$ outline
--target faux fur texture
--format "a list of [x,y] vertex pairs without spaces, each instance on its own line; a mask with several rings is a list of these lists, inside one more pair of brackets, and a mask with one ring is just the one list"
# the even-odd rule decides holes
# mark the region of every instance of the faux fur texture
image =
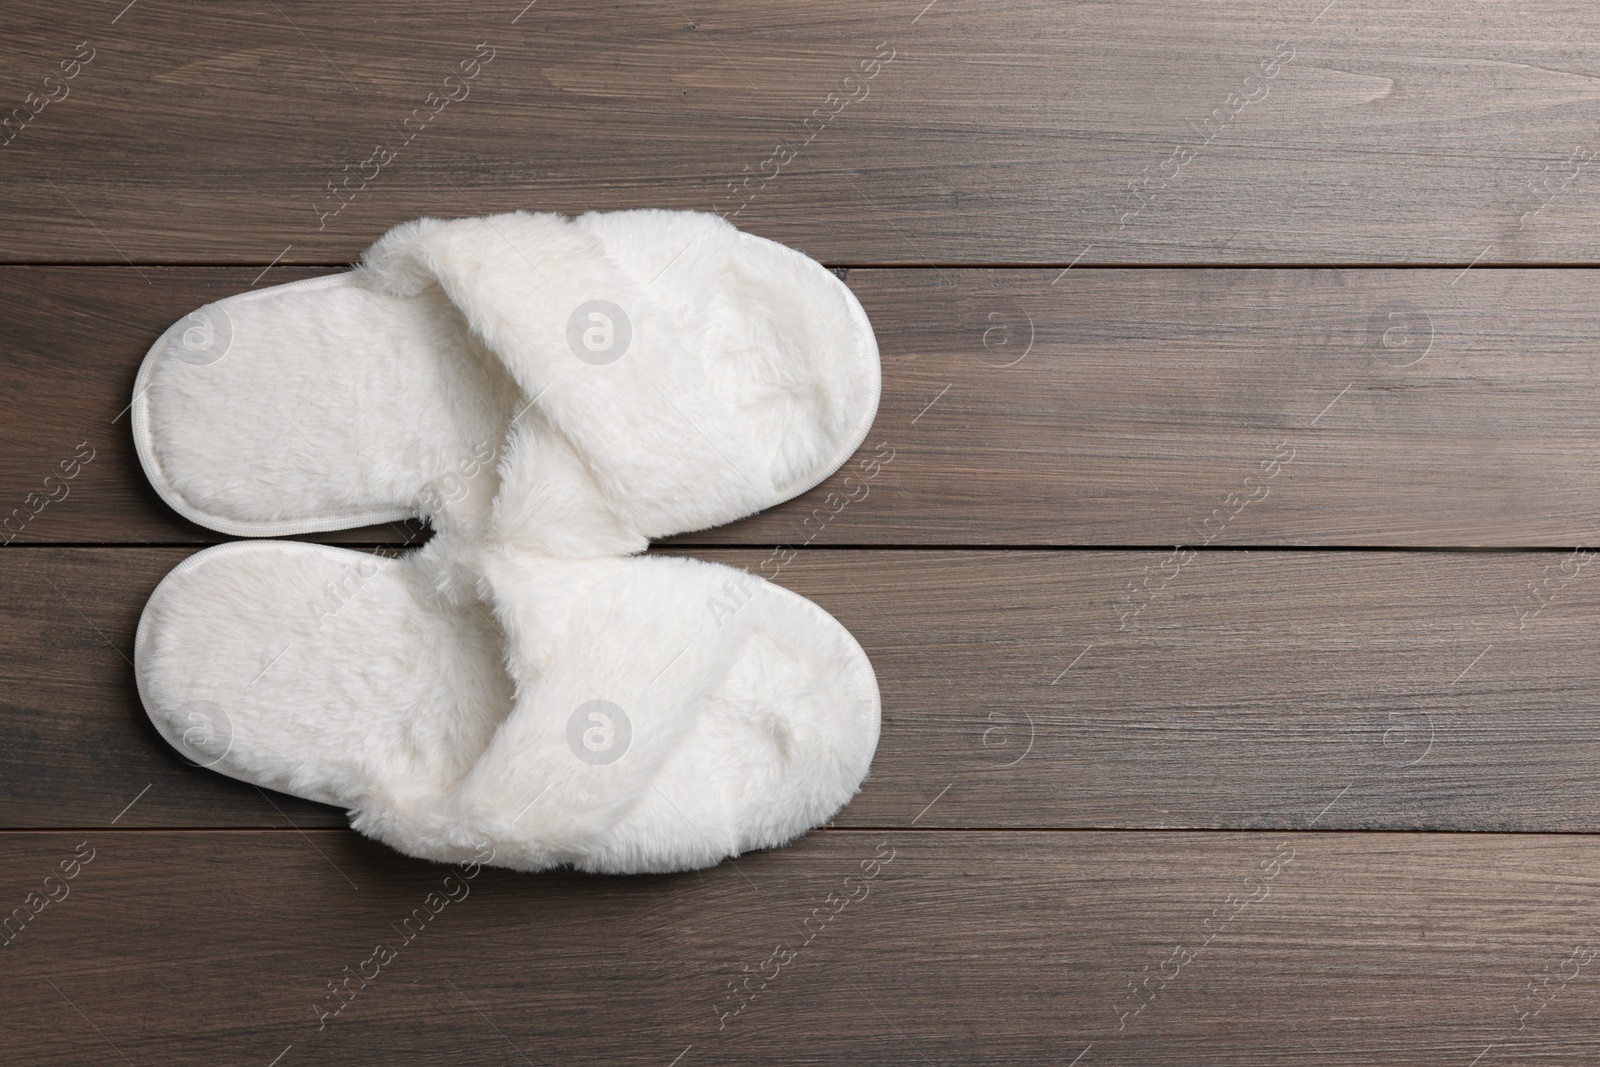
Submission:
[[[423,219],[397,227],[372,247],[356,271],[239,295],[200,309],[168,331],[147,356],[136,384],[132,416],[139,455],[152,484],[182,515],[223,532],[247,535],[301,534],[422,514],[442,530],[482,534],[545,554],[579,557],[639,551],[647,539],[728,522],[803,492],[835,470],[865,438],[880,395],[877,347],[866,316],[849,290],[816,262],[783,246],[740,232],[712,214],[646,210],[579,216],[522,213],[449,221]],[[576,345],[591,321],[618,348],[598,357]]]
[[[560,865],[613,873],[682,870],[787,841],[827,819],[859,789],[877,744],[880,699],[869,661],[849,633],[816,605],[744,572],[680,558],[626,558],[654,538],[729,521],[805,491],[839,466],[864,438],[879,401],[878,353],[869,322],[848,290],[812,260],[703,214],[646,211],[566,217],[524,214],[404,224],[373,245],[356,271],[245,294],[203,308],[168,330],[141,367],[133,407],[134,438],[147,473],[163,497],[188,518],[231,534],[290,534],[424,515],[440,532],[422,549],[397,560],[302,543],[242,542],[205,550],[174,569],[148,601],[136,641],[136,676],[150,720],[179,752],[226,775],[348,809],[353,827],[416,857],[460,863],[493,846],[496,863],[531,871]],[[617,347],[587,348],[587,328]]]
[[398,561],[298,542],[239,542],[202,551],[168,574],[146,606],[136,641],[136,675],[150,719],[175,748],[195,761],[257,785],[347,807],[353,827],[414,857],[462,862],[491,844],[498,864],[528,870],[568,864],[587,871],[623,873],[696,869],[755,848],[779,846],[825,820],[856,792],[870,764],[880,730],[878,693],[870,662],[848,632],[820,608],[753,575],[711,563],[664,557],[563,559],[445,534]]

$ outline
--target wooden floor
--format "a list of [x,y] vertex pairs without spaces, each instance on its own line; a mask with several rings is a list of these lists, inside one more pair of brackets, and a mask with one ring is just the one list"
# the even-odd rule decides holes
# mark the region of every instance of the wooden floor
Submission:
[[[1,15],[0,250],[0,727],[0,908],[32,916],[0,954],[0,1061],[23,1064],[615,1064],[1503,1065],[1600,1063],[1600,565],[1600,242],[1600,6],[1576,2],[877,0],[375,3],[13,0]],[[125,411],[139,359],[170,322],[209,299],[339,268],[397,221],[525,208],[574,212],[639,206],[714,210],[837,268],[873,318],[884,357],[884,403],[864,451],[882,459],[865,496],[834,509],[836,479],[768,513],[658,548],[755,568],[781,543],[798,550],[778,580],[831,610],[871,653],[885,697],[882,743],[864,792],[825,829],[705,872],[643,879],[480,870],[435,914],[447,869],[406,859],[345,829],[344,813],[189,767],[149,727],[132,684],[132,633],[146,597],[170,567],[217,538],[162,506],[139,472]],[[426,535],[400,525],[328,536],[330,541],[395,549]],[[343,984],[383,943],[400,948],[376,979]]]

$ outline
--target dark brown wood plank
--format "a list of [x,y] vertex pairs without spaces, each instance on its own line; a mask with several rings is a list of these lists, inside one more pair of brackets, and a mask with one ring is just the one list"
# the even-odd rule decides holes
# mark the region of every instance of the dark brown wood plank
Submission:
[[[348,833],[56,833],[0,836],[0,883],[16,905],[76,853],[94,858],[48,884],[57,895],[4,951],[9,1053],[30,1064],[132,1063],[507,1064],[991,1063],[1360,1065],[1585,1062],[1598,1055],[1593,900],[1600,887],[1600,843],[1589,837],[1324,834],[922,833],[899,828],[872,832],[830,831],[702,873],[627,879],[482,870],[470,878],[406,859]],[[361,970],[340,1001],[328,988]],[[386,965],[368,964],[381,944],[393,953]]]
[[[1600,736],[1593,727],[1600,686],[1591,668],[1600,642],[1600,571],[1588,555],[1539,554],[1210,551],[1190,559],[1167,552],[1033,551],[986,552],[809,550],[787,560],[764,550],[719,550],[697,554],[766,574],[820,603],[854,633],[873,659],[885,702],[882,741],[865,789],[837,819],[838,826],[890,826],[909,810],[924,828],[1212,828],[1585,831],[1600,830],[1600,805],[1591,786],[1600,758]],[[150,590],[187,550],[25,547],[1,554],[0,827],[103,827],[136,797],[118,827],[340,825],[343,813],[260,792],[183,762],[149,727],[134,690],[130,657],[135,622]]]
[[1600,331],[1594,329],[1600,274],[1586,271],[1094,270],[1065,271],[852,271],[849,280],[872,315],[884,354],[885,397],[865,453],[894,452],[864,500],[846,504],[861,458],[807,497],[698,539],[887,544],[1569,546],[1590,541],[1600,527],[1600,461],[1590,444],[1600,433]]
[[32,0],[9,5],[0,56],[11,107],[22,107],[0,171],[0,255],[9,261],[342,262],[394,223],[423,214],[468,215],[519,208],[575,211],[643,206],[740,211],[739,222],[832,262],[1309,262],[1593,262],[1600,220],[1592,173],[1600,9],[1578,3],[1474,6],[1470,18],[1372,0],[1286,5],[1272,1],[974,4],[816,0],[774,7],[725,2],[593,4],[507,0],[461,9],[408,0],[345,7],[294,0],[260,4],[94,2],[71,10]]
[[[878,422],[861,453],[816,491],[747,521],[692,535],[693,543],[1152,545],[1177,543],[1565,547],[1592,540],[1600,507],[1600,404],[1600,272],[1539,269],[1452,271],[1418,270],[894,270],[852,270],[847,278],[874,319],[884,356],[885,392]],[[248,289],[260,268],[0,268],[0,511],[27,541],[202,543],[219,537],[179,519],[154,496],[136,463],[125,413],[139,360],[167,325],[202,303]],[[83,446],[94,454],[54,504],[44,481]],[[397,526],[328,535],[327,540],[409,543],[419,533]],[[285,281],[311,272],[278,268],[271,276]]]
[[167,745],[149,722],[137,695],[132,662],[137,621],[150,593],[169,569],[191,553],[186,550],[13,548],[0,559],[0,718],[7,725],[0,743],[0,821],[9,826],[344,826],[343,812],[209,773],[205,777]]
[[[248,288],[257,271],[219,272],[205,269],[2,268],[0,282],[12,281],[19,287],[0,298],[0,544],[45,541],[205,542],[225,539],[181,518],[161,501],[144,476],[134,449],[128,413],[134,379],[144,355],[170,324],[201,305]],[[377,528],[321,534],[317,540],[410,544],[426,537],[419,523],[396,523]],[[287,281],[326,272],[320,270],[285,269],[278,280]]]

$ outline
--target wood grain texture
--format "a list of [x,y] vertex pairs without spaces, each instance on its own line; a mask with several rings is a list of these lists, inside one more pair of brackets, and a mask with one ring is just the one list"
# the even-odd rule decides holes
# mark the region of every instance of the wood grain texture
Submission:
[[[997,1063],[1491,1067],[1600,1061],[1597,662],[1600,603],[1590,545],[1600,529],[1600,275],[1596,262],[1600,10],[1590,3],[1118,2],[680,1],[318,4],[18,0],[0,23],[0,610],[0,1061],[34,1064],[504,1064]],[[662,546],[760,572],[831,610],[871,654],[885,700],[883,737],[865,789],[833,822],[790,846],[681,876],[620,878],[457,871],[413,861],[344,829],[345,814],[189,766],[148,726],[132,678],[133,631],[150,590],[198,545],[220,540],[162,506],[138,469],[125,412],[138,362],[168,324],[208,300],[334,269],[396,223],[419,216],[634,207],[708,209],[840,267],[874,321],[885,361],[881,415],[860,454],[814,492],[745,521]],[[427,535],[415,524],[318,535],[321,540],[409,547]]]
[[[4,268],[0,276],[18,287],[0,299],[0,517],[0,541],[202,542],[224,539],[179,517],[161,501],[143,474],[132,442],[129,413],[135,375],[146,353],[168,326],[203,304],[248,289],[257,271],[235,271],[222,278],[209,269]],[[413,543],[425,536],[418,524],[396,523],[379,528],[321,534],[317,540]],[[283,270],[279,282],[325,272]]]
[[[119,1062],[175,1064],[523,1064],[975,1063],[1182,1064],[1426,1065],[1483,1063],[1586,1062],[1600,1053],[1591,1018],[1600,1005],[1592,899],[1600,892],[1600,847],[1592,839],[1392,834],[923,833],[901,829],[877,832],[820,831],[787,850],[757,854],[700,874],[627,879],[482,871],[471,879],[401,857],[346,832],[56,833],[0,836],[0,887],[18,903],[85,842],[77,874],[3,952],[8,1051],[31,1065]],[[380,943],[395,953],[385,967],[364,966]],[[328,986],[360,971],[341,999]]]
[[[691,543],[1153,545],[1569,546],[1592,541],[1600,524],[1600,403],[1600,273],[1562,270],[1080,270],[851,270],[847,279],[873,319],[883,355],[885,388],[878,421],[861,452],[815,491],[746,521],[679,539]],[[203,303],[249,289],[260,268],[118,268],[0,267],[0,516],[22,541],[206,543],[220,536],[178,518],[150,490],[135,458],[126,412],[138,363],[167,326]],[[45,503],[45,480],[83,444],[94,452],[59,502]],[[420,530],[402,525],[324,535],[323,540],[414,544]],[[277,268],[264,284],[316,273]]]
[[[1582,3],[1393,5],[1371,1],[1081,4],[815,0],[775,7],[706,0],[688,5],[501,0],[464,9],[413,0],[366,4],[358,14],[304,0],[232,4],[97,1],[73,8],[32,0],[8,5],[0,59],[11,107],[23,107],[0,166],[0,256],[9,261],[344,262],[394,223],[421,215],[474,215],[518,208],[575,211],[649,206],[739,212],[739,223],[833,263],[1154,263],[1592,263],[1600,222],[1592,172],[1600,61],[1588,45],[1600,32],[1600,10]],[[69,82],[48,83],[83,41],[94,57]]]
[[[765,551],[717,550],[695,554],[770,575],[831,611],[860,641],[875,665],[884,701],[883,735],[866,788],[835,822],[844,827],[897,826],[916,815],[919,828],[1211,828],[1584,831],[1600,829],[1600,805],[1591,786],[1600,746],[1593,724],[1600,686],[1591,669],[1600,643],[1600,570],[1588,556],[1554,553],[1205,552],[1189,560],[1166,552],[1002,552],[810,550],[786,561]],[[0,679],[0,824],[8,828],[104,826],[137,796],[118,827],[343,825],[343,813],[255,789],[183,762],[149,726],[136,696],[130,660],[135,623],[150,590],[187,550],[36,548],[0,554],[0,631],[6,634]]]
[[170,549],[68,550],[17,547],[0,559],[0,715],[8,727],[0,741],[0,795],[7,826],[53,825],[62,827],[243,825],[247,826],[346,825],[342,812],[226,778],[201,784],[198,771],[168,746],[148,721],[139,699],[133,672],[134,637],[141,610],[160,579],[190,552]]

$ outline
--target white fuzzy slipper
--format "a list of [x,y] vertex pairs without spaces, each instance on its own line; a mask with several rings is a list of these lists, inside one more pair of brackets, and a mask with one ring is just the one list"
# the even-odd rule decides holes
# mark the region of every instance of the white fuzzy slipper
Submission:
[[639,551],[647,539],[718,525],[779,503],[818,484],[860,446],[875,414],[881,385],[877,350],[870,324],[850,290],[814,260],[704,213],[644,210],[580,216],[518,213],[452,221],[424,219],[399,226],[373,245],[357,270],[233,296],[199,309],[170,328],[148,353],[137,378],[131,416],[144,471],[165,501],[196,523],[234,535],[276,537],[424,516],[443,529],[480,529],[494,501],[506,535],[545,552],[576,556]]
[[[781,845],[829,818],[860,788],[879,738],[879,698],[871,663],[847,631],[819,606],[746,572],[695,560],[659,557],[558,560],[442,537],[400,560],[296,542],[236,542],[203,551],[174,568],[152,595],[137,629],[135,675],[149,718],[171,745],[197,763],[256,785],[348,808],[354,828],[417,858],[462,863],[492,847],[496,865],[532,870],[568,864],[587,871],[622,873],[700,868],[752,849]],[[476,594],[457,575],[481,574]]]

